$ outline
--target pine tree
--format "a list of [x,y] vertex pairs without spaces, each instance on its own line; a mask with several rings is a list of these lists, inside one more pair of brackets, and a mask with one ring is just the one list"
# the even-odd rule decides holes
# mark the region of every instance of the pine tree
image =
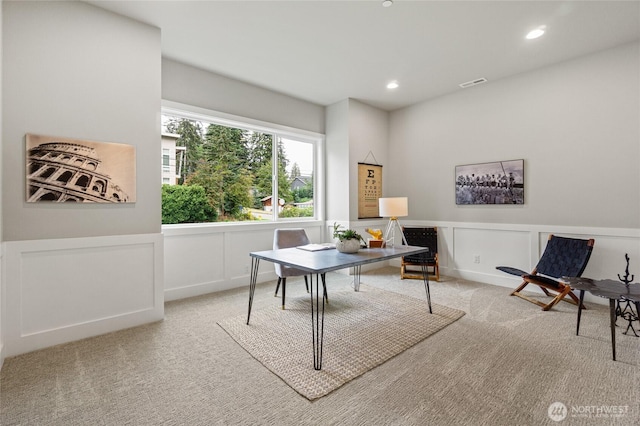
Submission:
[[210,190],[212,205],[216,207],[222,217],[234,216],[239,217],[243,212],[243,208],[252,206],[252,199],[251,190],[253,182],[253,176],[248,167],[249,150],[245,144],[245,136],[243,130],[214,124],[209,124],[202,148],[204,159],[207,163],[207,173],[213,174],[217,177],[216,182],[219,186]]
[[178,180],[178,184],[183,184],[189,175],[195,172],[198,163],[202,156],[203,132],[203,126],[201,122],[180,118],[170,118],[165,128],[171,133],[180,135],[180,137],[176,142],[176,146],[185,146],[186,150],[182,165],[177,168],[180,170],[180,176]]
[[301,174],[299,166],[296,161],[294,163],[292,166],[290,174],[290,180],[292,181],[297,177],[301,176]]

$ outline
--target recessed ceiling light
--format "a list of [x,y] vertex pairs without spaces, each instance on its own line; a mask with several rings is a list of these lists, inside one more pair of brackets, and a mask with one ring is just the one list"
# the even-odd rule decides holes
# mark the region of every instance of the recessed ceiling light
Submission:
[[385,7],[389,7],[393,5],[393,1],[391,0],[383,0],[382,2],[382,6]]
[[389,82],[386,87],[389,89],[395,89],[399,87],[399,86],[398,82],[394,80],[394,81]]
[[543,25],[531,30],[528,34],[527,32],[526,39],[530,40],[535,39],[541,36],[545,33],[546,27],[547,26]]

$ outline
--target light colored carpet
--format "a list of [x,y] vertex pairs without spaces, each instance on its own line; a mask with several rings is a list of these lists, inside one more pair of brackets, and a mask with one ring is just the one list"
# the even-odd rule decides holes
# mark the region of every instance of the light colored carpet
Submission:
[[463,311],[436,304],[432,304],[433,314],[429,313],[425,293],[422,300],[373,287],[361,286],[359,292],[346,291],[330,293],[330,302],[325,308],[322,370],[316,371],[313,367],[312,328],[309,297],[301,296],[287,301],[287,309],[283,310],[276,305],[252,312],[250,325],[246,324],[246,314],[218,322],[221,327],[252,356],[308,400],[319,398],[404,351],[462,317]]
[[[249,355],[217,323],[223,319],[247,314],[248,287],[167,303],[163,321],[42,350],[6,359],[0,374],[0,425],[82,425],[276,425],[280,426],[319,425],[392,425],[396,426],[489,425],[494,426],[537,425],[639,425],[640,412],[640,338],[617,333],[617,361],[612,361],[607,307],[589,303],[583,315],[580,336],[575,336],[576,306],[561,302],[548,312],[521,299],[509,296],[511,289],[442,276],[441,282],[431,282],[432,302],[465,311],[463,318],[314,402],[307,400]],[[424,300],[424,285],[418,280],[399,280],[399,268],[390,267],[363,273],[362,284]],[[254,306],[255,311],[281,305],[273,295],[276,281],[257,285]],[[585,417],[572,415],[557,424],[548,417],[548,407],[556,401],[583,410]],[[351,276],[327,274],[329,294],[350,290]],[[623,406],[628,412],[617,418],[591,415],[584,411],[589,407]],[[302,279],[287,284],[288,299],[306,295]]]

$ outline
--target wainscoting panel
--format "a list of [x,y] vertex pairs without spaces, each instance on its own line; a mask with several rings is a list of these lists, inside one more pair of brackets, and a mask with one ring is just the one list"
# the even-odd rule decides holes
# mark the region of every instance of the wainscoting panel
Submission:
[[[440,272],[444,283],[447,277],[462,278],[513,289],[520,284],[519,278],[498,271],[494,267],[502,265],[511,266],[530,271],[536,265],[545,246],[549,234],[582,238],[592,238],[596,240],[594,251],[587,269],[583,275],[598,279],[609,278],[616,279],[618,274],[623,274],[626,264],[623,256],[628,253],[631,259],[630,272],[637,274],[636,282],[640,282],[640,229],[568,227],[533,225],[444,222],[402,220],[404,226],[438,226]],[[304,227],[312,242],[330,241],[334,220],[322,222],[263,224],[234,224],[226,226],[163,228],[165,237],[166,301],[225,289],[248,286],[251,261],[248,252],[271,249],[274,229],[280,227]],[[365,228],[378,228],[385,229],[387,221],[383,219],[340,223],[358,231],[366,238]],[[275,279],[273,264],[261,261],[258,278],[259,283]],[[400,267],[400,260],[365,265],[363,272],[388,265]],[[530,286],[532,292],[538,289]]]
[[162,252],[163,243],[161,234],[120,236],[70,239],[6,242],[5,306],[3,319],[6,357],[53,345],[163,319],[164,314]]
[[[529,272],[534,268],[545,249],[549,234],[567,237],[587,239],[591,238],[595,240],[594,250],[583,276],[598,279],[618,279],[618,274],[623,278],[626,266],[625,253],[630,257],[630,274],[636,274],[635,282],[640,282],[640,230],[620,228],[599,228],[528,225],[416,222],[431,226],[449,227],[451,232],[439,234],[439,238],[445,238],[452,249],[447,253],[441,252],[441,274],[511,288],[517,287],[521,282],[520,278],[497,271],[494,267],[502,265],[513,266]],[[597,303],[606,303],[606,300],[586,294],[586,300]],[[449,265],[444,267],[442,256],[449,255]],[[527,286],[528,291],[541,291],[535,286]],[[476,256],[480,256],[480,262],[476,264]]]
[[[108,317],[124,315],[152,308],[154,304],[153,272],[153,248],[151,243],[110,247],[93,247],[27,252],[23,252],[20,264],[21,284],[21,336],[27,336]],[[147,284],[131,286],[131,282]]]
[[215,291],[213,284],[224,280],[224,233],[206,233],[204,234],[194,234],[165,236],[165,299],[170,300],[180,298],[181,288],[188,286],[192,288],[193,293],[186,293],[185,297]]
[[635,282],[640,282],[640,239],[627,236],[605,235],[582,235],[578,238],[595,238],[595,243],[594,248],[589,262],[582,276],[598,278],[608,278],[617,280],[619,275],[624,278],[626,265],[625,254],[630,257],[630,273],[635,275]]
[[[165,244],[165,301],[176,300],[208,293],[246,286],[248,288],[250,278],[251,260],[249,253],[254,251],[271,250],[273,242],[273,233],[276,228],[304,228],[312,242],[324,242],[322,222],[316,221],[283,223],[243,223],[182,226],[163,226],[163,232]],[[259,266],[258,282],[276,279],[273,263],[262,261]]]
[[455,270],[461,273],[469,272],[494,275],[496,266],[506,265],[528,270],[530,259],[530,233],[522,231],[468,228],[455,228],[453,234],[453,258],[451,259],[453,268],[447,268],[451,270]]

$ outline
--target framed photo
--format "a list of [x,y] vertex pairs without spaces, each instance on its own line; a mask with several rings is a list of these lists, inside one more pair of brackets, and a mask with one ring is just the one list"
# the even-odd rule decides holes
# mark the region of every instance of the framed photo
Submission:
[[382,195],[382,166],[365,163],[358,163],[358,219],[369,218],[380,218],[379,213],[378,200]]
[[69,202],[92,203],[132,203],[136,201],[136,164],[135,147],[131,145],[101,142],[27,134],[26,139],[26,202]]
[[524,204],[524,159],[455,166],[455,196],[457,205],[500,204]]

